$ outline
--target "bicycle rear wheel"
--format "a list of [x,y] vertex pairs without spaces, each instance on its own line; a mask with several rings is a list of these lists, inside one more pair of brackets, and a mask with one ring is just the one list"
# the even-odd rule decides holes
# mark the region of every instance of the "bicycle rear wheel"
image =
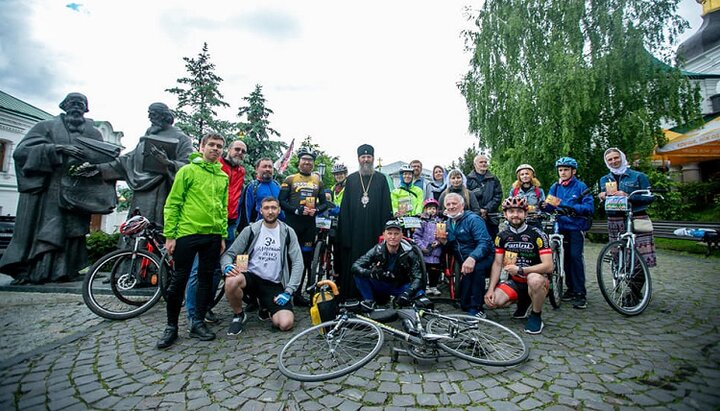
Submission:
[[302,331],[285,344],[279,355],[278,363],[280,371],[289,378],[301,381],[322,381],[343,376],[360,368],[377,355],[384,341],[384,337],[380,328],[374,324],[356,319],[348,319],[325,322]]
[[563,290],[564,280],[563,276],[561,274],[563,269],[562,265],[563,263],[559,257],[559,253],[557,250],[557,246],[562,247],[562,244],[552,243],[553,251],[552,256],[554,268],[550,278],[550,289],[548,295],[552,307],[556,309],[560,307]]
[[434,334],[450,335],[454,339],[446,341],[438,341],[438,346],[446,352],[474,363],[492,366],[511,366],[525,361],[529,355],[529,349],[519,335],[506,327],[492,321],[462,314],[450,314],[448,315],[434,316],[427,323],[427,331]]
[[636,249],[630,249],[626,240],[617,240],[606,245],[599,255],[597,263],[597,278],[601,293],[612,309],[626,316],[634,316],[643,312],[647,307],[651,299],[652,287],[649,270],[644,260]]
[[310,272],[310,276],[306,285],[306,288],[314,287],[317,282],[321,280],[325,279],[326,274],[326,267],[325,255],[327,244],[323,241],[318,241],[315,245],[314,250],[313,259],[311,263]]
[[114,320],[122,320],[135,317],[150,309],[161,297],[160,262],[156,256],[146,251],[118,250],[106,255],[96,262],[86,273],[82,286],[83,300],[90,310],[101,317]]

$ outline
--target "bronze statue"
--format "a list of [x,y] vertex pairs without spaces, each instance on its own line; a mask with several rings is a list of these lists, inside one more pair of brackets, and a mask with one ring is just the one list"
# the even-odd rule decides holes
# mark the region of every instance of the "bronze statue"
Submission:
[[[37,123],[19,143],[13,154],[17,176],[19,196],[17,218],[13,237],[0,262],[0,271],[15,277],[15,283],[41,283],[52,281],[72,280],[78,276],[78,271],[87,265],[87,254],[85,238],[89,231],[91,213],[107,213],[114,208],[116,199],[114,185],[108,185],[99,179],[79,179],[73,175],[73,169],[85,160],[106,161],[118,155],[119,149],[102,141],[101,133],[93,126],[94,122],[83,115],[88,111],[88,99],[80,93],[71,93],[59,104],[64,113],[54,118]],[[85,193],[83,202],[78,195],[80,191]]]
[[95,175],[99,172],[103,179],[111,181],[124,180],[133,192],[133,197],[130,207],[130,214],[137,208],[143,216],[160,225],[164,224],[163,211],[164,203],[174,180],[175,175],[180,167],[188,163],[188,157],[193,150],[191,139],[173,125],[174,118],[168,106],[162,103],[152,103],[148,109],[151,125],[134,150],[110,162],[98,164],[84,164],[78,168],[78,174],[86,177]]

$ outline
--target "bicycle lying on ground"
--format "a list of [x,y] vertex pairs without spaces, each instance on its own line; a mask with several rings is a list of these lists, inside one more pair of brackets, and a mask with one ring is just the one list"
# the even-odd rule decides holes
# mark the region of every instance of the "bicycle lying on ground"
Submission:
[[612,210],[625,212],[625,232],[620,234],[619,239],[608,244],[601,251],[597,261],[597,281],[603,296],[612,309],[626,316],[632,316],[640,314],[648,307],[652,294],[652,283],[648,267],[636,247],[636,237],[633,218],[631,197],[635,195],[644,196],[650,196],[654,195],[649,189],[632,191],[627,197],[614,197],[619,200]]
[[119,231],[128,240],[132,240],[132,247],[111,252],[100,258],[90,267],[85,275],[82,287],[83,300],[90,310],[101,317],[114,320],[122,320],[135,317],[145,312],[155,305],[164,294],[162,290],[167,286],[169,277],[173,270],[173,260],[164,249],[164,239],[160,228],[142,216],[136,214],[120,225]]
[[[323,381],[343,376],[360,368],[373,359],[381,349],[384,339],[383,331],[395,337],[399,346],[393,347],[392,360],[397,361],[399,354],[403,353],[420,360],[433,360],[445,355],[450,355],[478,364],[493,366],[513,366],[528,359],[529,350],[522,338],[510,329],[492,321],[462,314],[443,315],[433,309],[432,302],[425,298],[414,300],[411,308],[379,310],[364,314],[358,303],[347,303],[339,305],[339,314],[336,319],[318,324],[300,332],[285,344],[279,355],[278,363],[280,371],[289,378],[301,381]],[[401,318],[404,331],[384,323],[393,321]],[[327,286],[322,281],[318,286]]]

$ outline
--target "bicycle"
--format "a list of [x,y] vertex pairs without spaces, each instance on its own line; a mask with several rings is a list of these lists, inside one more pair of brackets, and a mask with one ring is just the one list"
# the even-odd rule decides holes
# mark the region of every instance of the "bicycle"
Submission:
[[[284,345],[279,354],[278,365],[282,374],[299,381],[324,381],[348,374],[362,367],[375,357],[383,345],[385,332],[402,342],[400,347],[393,347],[392,360],[397,361],[400,353],[406,354],[418,360],[434,360],[446,355],[454,356],[474,363],[491,366],[512,366],[525,361],[529,355],[529,350],[521,337],[511,330],[492,321],[462,314],[443,315],[433,309],[431,301],[423,298],[413,301],[411,308],[382,310],[375,310],[369,314],[362,313],[358,303],[341,304],[336,319],[318,324],[302,331],[293,337]],[[398,318],[402,319],[404,331],[384,323]],[[321,282],[318,286],[328,286]]]
[[[626,197],[607,197],[617,199],[610,201],[614,204],[612,211],[621,211],[625,213],[625,232],[620,234],[619,239],[611,242],[602,249],[597,261],[597,280],[603,297],[614,310],[626,316],[634,316],[640,314],[648,307],[652,294],[652,283],[649,270],[644,260],[640,255],[635,243],[636,239],[634,228],[631,197],[635,195],[648,196],[656,196],[648,189],[634,191]],[[609,203],[606,202],[606,210]]]
[[532,211],[541,221],[546,222],[552,227],[549,231],[548,238],[552,252],[553,270],[550,275],[549,282],[548,298],[553,308],[558,309],[560,306],[565,282],[564,257],[564,249],[563,245],[564,237],[560,232],[557,217],[558,214],[563,214],[562,209],[556,209],[554,212],[550,213],[539,210]]
[[337,217],[329,216],[331,217],[316,217],[316,226],[318,230],[317,238],[314,244],[314,251],[306,291],[310,292],[315,286],[316,281],[326,279],[330,279],[336,277],[334,270],[334,262],[333,245],[330,240],[333,236],[334,232],[333,228],[337,225]]
[[83,280],[82,293],[84,302],[92,312],[101,317],[113,320],[123,320],[136,317],[153,307],[165,293],[165,289],[173,272],[173,261],[171,256],[165,251],[161,228],[140,215],[134,215],[121,225],[119,230],[122,235],[132,241],[132,247],[113,251],[98,259],[88,270]]

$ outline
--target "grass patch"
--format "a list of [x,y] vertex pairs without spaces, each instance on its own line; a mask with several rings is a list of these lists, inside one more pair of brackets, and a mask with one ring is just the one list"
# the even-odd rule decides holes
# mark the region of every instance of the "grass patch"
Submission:
[[[704,243],[699,243],[693,240],[685,240],[661,238],[656,237],[655,240],[656,248],[661,249],[677,251],[693,254],[699,254],[704,256],[707,251],[707,245]],[[720,257],[720,251],[714,250],[713,251],[710,256],[716,258]]]

